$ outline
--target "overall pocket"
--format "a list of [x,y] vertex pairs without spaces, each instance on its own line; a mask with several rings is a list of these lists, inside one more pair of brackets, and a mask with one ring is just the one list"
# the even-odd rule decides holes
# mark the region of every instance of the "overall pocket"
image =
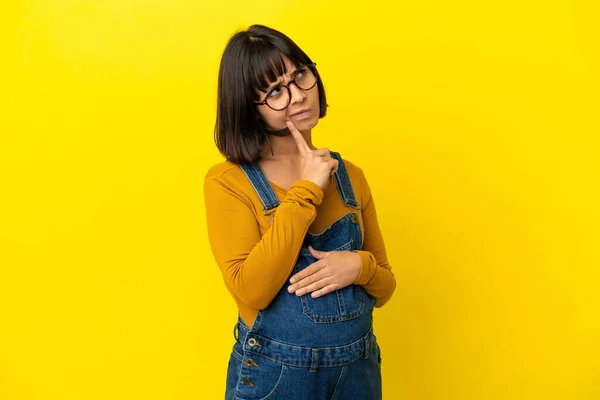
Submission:
[[[345,321],[359,317],[364,313],[367,294],[361,286],[357,285],[350,285],[346,287],[317,298],[312,298],[310,292],[299,297],[302,306],[303,314],[312,321],[316,323],[328,323]],[[342,251],[346,250],[351,251],[354,244],[353,239],[332,251]],[[318,261],[310,255],[305,255],[308,259],[308,265]]]
[[241,367],[239,379],[237,383],[236,400],[266,400],[275,398],[275,397],[283,385],[288,367],[285,365],[254,353],[246,353],[241,362]]

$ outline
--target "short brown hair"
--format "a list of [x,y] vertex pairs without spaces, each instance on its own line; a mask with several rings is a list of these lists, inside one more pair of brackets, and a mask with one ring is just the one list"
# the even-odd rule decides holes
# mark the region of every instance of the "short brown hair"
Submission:
[[[238,32],[231,37],[224,51],[220,64],[218,84],[217,115],[215,129],[215,142],[219,150],[229,161],[239,164],[257,162],[260,158],[260,152],[269,132],[268,128],[258,116],[255,103],[259,100],[256,90],[265,91],[268,86],[280,76],[287,72],[283,58],[284,54],[297,67],[313,63],[309,56],[283,33],[261,25],[252,25],[245,31]],[[326,97],[323,82],[316,72],[320,106],[320,118],[325,117],[327,106]]]

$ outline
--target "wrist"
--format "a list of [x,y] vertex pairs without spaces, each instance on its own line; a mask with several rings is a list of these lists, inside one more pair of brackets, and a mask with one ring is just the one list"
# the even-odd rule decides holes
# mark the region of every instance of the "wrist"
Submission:
[[365,285],[369,283],[375,273],[375,261],[373,258],[372,253],[362,250],[354,250],[353,252],[359,255],[361,259],[361,263],[360,272],[358,277],[355,282],[356,285]]
[[352,284],[356,284],[356,282],[360,276],[362,270],[363,260],[361,255],[355,251],[351,251],[351,253],[354,257],[353,268],[356,274],[356,276]]

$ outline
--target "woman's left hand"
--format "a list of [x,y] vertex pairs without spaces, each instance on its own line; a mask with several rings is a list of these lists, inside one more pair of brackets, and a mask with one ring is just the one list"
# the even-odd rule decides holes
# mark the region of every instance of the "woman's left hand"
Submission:
[[362,261],[359,254],[349,251],[339,251],[325,252],[316,250],[309,246],[308,249],[312,256],[319,260],[290,278],[290,284],[288,291],[299,296],[312,292],[312,297],[315,298],[319,297],[353,284],[359,276]]

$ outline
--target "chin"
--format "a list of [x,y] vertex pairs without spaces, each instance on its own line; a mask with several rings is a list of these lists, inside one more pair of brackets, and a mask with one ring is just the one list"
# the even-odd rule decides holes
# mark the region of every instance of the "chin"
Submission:
[[297,128],[301,131],[304,131],[309,130],[313,128],[317,125],[319,119],[317,118],[313,120],[312,119],[310,120],[303,121],[296,123]]

